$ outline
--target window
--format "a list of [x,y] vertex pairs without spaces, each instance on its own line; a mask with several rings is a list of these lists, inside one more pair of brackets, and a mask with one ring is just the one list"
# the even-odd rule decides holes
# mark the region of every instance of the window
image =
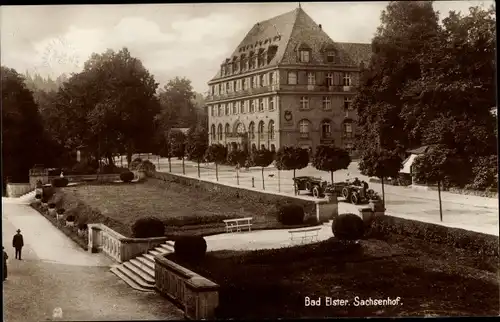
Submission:
[[274,101],[274,97],[270,97],[272,98],[269,98],[269,110],[272,111],[274,110],[275,106]]
[[327,138],[331,137],[331,122],[328,120],[324,120],[321,125],[322,137],[323,138]]
[[226,90],[225,88],[226,93],[230,92],[230,83],[228,82],[226,83],[225,84]]
[[232,108],[232,114],[234,115],[238,114],[238,106],[239,102],[235,102],[237,103],[233,103]]
[[232,110],[232,107],[233,103],[228,103],[226,106],[226,113],[224,114],[229,115],[230,115]]
[[214,124],[212,124],[211,127],[211,136],[212,140],[215,140],[216,138],[216,128]]
[[326,96],[324,96],[323,99],[323,109],[326,110],[330,110],[332,108],[331,105],[331,101],[330,97]]
[[251,83],[250,82],[251,85],[250,86],[251,88],[255,88],[256,87],[255,84],[255,77],[251,77],[250,79]]
[[316,81],[315,73],[311,72],[308,72],[307,76],[308,78],[308,85],[315,85]]
[[335,60],[335,52],[331,51],[327,53],[327,62],[329,63],[333,63]]
[[272,72],[270,73],[269,74],[269,81],[270,85],[273,85],[275,83],[274,80],[274,73]]
[[219,124],[218,127],[217,132],[218,136],[218,140],[221,141],[222,141],[223,138],[222,125],[223,124]]
[[297,83],[297,73],[293,71],[289,72],[288,73],[288,84],[292,85],[296,85]]
[[262,112],[264,111],[264,101],[263,99],[259,99],[259,111]]
[[241,101],[240,106],[240,113],[246,113],[246,110],[245,101]]
[[300,137],[303,138],[308,138],[309,136],[309,121],[305,120],[301,120],[303,121],[300,121],[299,126]]
[[219,115],[222,116],[224,115],[225,108],[225,104],[220,104],[219,107]]
[[345,72],[344,74],[343,72],[343,86],[351,86],[351,74],[349,72]]
[[344,97],[344,107],[345,111],[352,110],[352,101],[351,97]]
[[215,95],[215,86],[211,86],[211,91],[212,95]]
[[252,121],[249,126],[249,133],[250,139],[255,139],[255,125]]
[[268,137],[271,141],[272,140],[275,138],[275,133],[274,122],[272,119],[269,123],[268,130]]
[[224,66],[221,66],[221,76],[225,76],[225,70]]
[[250,113],[254,113],[255,111],[255,100],[251,100],[250,103]]
[[310,60],[310,52],[307,50],[301,50],[300,53],[300,62],[308,63]]
[[264,138],[264,123],[262,120],[259,124],[258,130],[259,134],[259,137],[262,141]]
[[242,79],[242,89],[245,90],[247,89],[247,84],[246,79]]
[[233,82],[233,91],[238,91],[238,85],[237,87],[238,84],[236,80],[234,81]]
[[327,77],[326,80],[327,86],[333,86],[334,84],[334,77],[333,73],[327,73]]
[[346,120],[345,122],[344,120],[344,133],[345,137],[352,137],[352,122],[350,120]]
[[216,116],[217,112],[216,114],[216,106],[212,106],[211,111],[211,116]]
[[218,93],[221,94],[222,92],[222,84],[218,84]]
[[260,83],[260,87],[263,87],[265,84],[265,79],[264,75],[260,75],[260,80],[259,78]]
[[300,109],[305,110],[303,109],[308,109],[309,107],[309,101],[308,97],[302,96],[300,100]]
[[225,132],[224,132],[226,136],[229,134],[230,134],[230,125],[227,123],[226,122],[225,128]]

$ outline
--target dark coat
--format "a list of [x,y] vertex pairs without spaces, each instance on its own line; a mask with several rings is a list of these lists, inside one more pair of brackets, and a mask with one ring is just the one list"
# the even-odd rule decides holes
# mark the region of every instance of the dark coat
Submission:
[[15,234],[13,238],[13,247],[16,248],[22,248],[24,245],[23,236],[20,234]]

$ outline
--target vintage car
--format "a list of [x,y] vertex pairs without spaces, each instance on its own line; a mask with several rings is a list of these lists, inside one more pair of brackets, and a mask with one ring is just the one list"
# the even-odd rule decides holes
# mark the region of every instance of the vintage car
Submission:
[[368,183],[364,181],[348,180],[341,184],[342,187],[340,191],[342,196],[345,200],[354,204],[368,203],[370,199],[376,198],[376,194],[373,189],[369,189]]
[[315,198],[320,198],[324,196],[325,189],[327,186],[327,182],[322,180],[321,178],[306,176],[294,177],[294,188],[298,195],[303,190],[309,191]]

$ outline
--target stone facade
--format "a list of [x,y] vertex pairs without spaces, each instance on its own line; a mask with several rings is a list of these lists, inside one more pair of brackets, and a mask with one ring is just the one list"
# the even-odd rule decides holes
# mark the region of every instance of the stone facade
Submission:
[[256,24],[250,31],[231,56],[224,61],[219,72],[209,83],[210,89],[207,101],[209,120],[210,143],[221,143],[231,148],[251,149],[264,147],[273,150],[286,145],[296,145],[314,150],[319,144],[333,144],[352,150],[357,116],[352,107],[352,100],[359,82],[360,69],[369,61],[371,49],[369,44],[336,43],[299,7],[293,11]]

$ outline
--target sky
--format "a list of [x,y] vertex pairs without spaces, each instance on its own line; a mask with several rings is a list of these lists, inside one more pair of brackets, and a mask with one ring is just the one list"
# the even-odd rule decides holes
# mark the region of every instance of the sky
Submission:
[[[102,53],[109,49],[119,50],[124,47],[128,48],[133,56],[139,58],[159,83],[161,87],[176,76],[189,78],[196,92],[205,93],[208,88],[207,83],[217,72],[221,63],[236,47],[256,22],[265,20],[297,8],[299,2],[285,2],[277,3],[268,2],[264,3],[143,4],[115,5],[0,6],[0,43],[1,64],[23,73],[27,71],[54,78],[63,73],[79,72],[92,53]],[[370,43],[380,22],[380,14],[389,2],[302,2],[301,6],[334,41]],[[435,1],[434,6],[441,14],[441,19],[447,16],[450,10],[468,12],[468,7],[478,5],[489,6],[494,1]]]

